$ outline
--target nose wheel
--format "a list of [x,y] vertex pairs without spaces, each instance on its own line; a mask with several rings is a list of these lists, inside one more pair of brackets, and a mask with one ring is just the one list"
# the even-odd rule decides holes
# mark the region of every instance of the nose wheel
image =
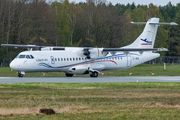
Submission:
[[21,72],[18,72],[18,77],[23,77],[23,73],[22,75]]

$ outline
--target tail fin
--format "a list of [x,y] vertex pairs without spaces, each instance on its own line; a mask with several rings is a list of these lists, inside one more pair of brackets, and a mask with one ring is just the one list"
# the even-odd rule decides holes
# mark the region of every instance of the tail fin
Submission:
[[153,48],[154,46],[155,39],[157,31],[159,24],[158,26],[159,20],[159,18],[152,18],[148,20],[147,23],[138,23],[130,22],[133,24],[146,24],[146,25],[143,31],[139,37],[131,44],[127,46],[123,47],[126,48]]

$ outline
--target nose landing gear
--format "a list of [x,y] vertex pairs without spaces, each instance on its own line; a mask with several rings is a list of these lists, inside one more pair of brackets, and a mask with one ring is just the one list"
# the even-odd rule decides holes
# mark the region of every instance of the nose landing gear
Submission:
[[18,77],[23,77],[23,73],[22,75],[20,71],[18,71]]

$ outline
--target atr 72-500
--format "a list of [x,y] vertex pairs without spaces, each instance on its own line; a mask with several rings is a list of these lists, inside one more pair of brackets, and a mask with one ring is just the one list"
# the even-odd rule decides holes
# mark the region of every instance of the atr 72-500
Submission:
[[[121,70],[126,69],[145,62],[157,58],[161,54],[152,52],[159,51],[165,51],[168,49],[162,48],[153,48],[157,31],[159,25],[178,25],[174,22],[168,23],[159,23],[159,18],[152,18],[145,22],[130,22],[133,24],[146,24],[144,30],[136,40],[131,44],[127,46],[119,48],[100,48],[78,47],[53,47],[47,46],[25,45],[7,44],[3,44],[0,46],[19,47],[29,48],[29,51],[24,51],[18,54],[16,58],[10,63],[10,68],[18,72],[18,76],[22,78],[25,72],[64,72],[67,77],[71,77],[75,74],[88,74],[92,77],[97,77],[101,70],[102,71],[117,70]],[[39,50],[32,50],[37,49]]]

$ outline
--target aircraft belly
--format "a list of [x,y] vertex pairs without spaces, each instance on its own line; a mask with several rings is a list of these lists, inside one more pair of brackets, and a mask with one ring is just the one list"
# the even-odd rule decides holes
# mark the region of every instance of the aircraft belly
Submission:
[[93,66],[92,67],[93,70],[97,70],[100,71],[105,69],[105,65],[101,64],[96,64]]
[[88,69],[87,65],[80,65],[78,66],[74,66],[70,68],[66,71],[66,73],[73,74],[84,74]]
[[[119,70],[123,69],[124,65],[124,62],[123,61],[119,61],[117,60],[115,61],[111,62],[113,61],[107,62],[98,63],[101,64],[105,67],[103,68],[104,67],[100,67],[104,69],[102,69],[103,71],[114,70]],[[100,70],[100,71],[101,71],[102,70]]]

